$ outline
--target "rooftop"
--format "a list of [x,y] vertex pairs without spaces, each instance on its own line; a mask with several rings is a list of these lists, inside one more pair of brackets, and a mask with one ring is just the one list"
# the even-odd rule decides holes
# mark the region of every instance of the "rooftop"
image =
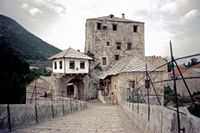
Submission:
[[104,16],[95,18],[90,18],[86,20],[97,20],[106,21],[104,20],[109,21],[114,21],[117,22],[115,21],[121,22],[134,23],[143,23],[145,22],[141,22],[127,19],[123,18],[116,17],[112,14],[108,16]]
[[78,51],[71,48],[69,48],[65,50],[55,55],[54,55],[48,59],[50,59],[50,60],[62,58],[68,58],[83,59],[88,59],[88,60],[92,59],[92,58],[83,53]]
[[[98,77],[101,79],[103,79],[110,75],[116,75],[120,73],[129,72],[144,72],[146,71],[146,67],[145,67],[147,64],[147,71],[151,71],[155,69],[155,67],[151,65],[150,64],[150,63],[143,58],[138,56],[131,56],[123,58],[118,61],[116,61],[114,65],[107,70],[101,75]],[[157,71],[162,71],[158,69]]]

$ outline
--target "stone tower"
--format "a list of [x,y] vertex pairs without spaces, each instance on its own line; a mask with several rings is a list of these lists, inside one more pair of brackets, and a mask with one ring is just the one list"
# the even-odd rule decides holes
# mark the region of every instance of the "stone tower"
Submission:
[[117,17],[116,17],[112,14],[110,14],[112,15],[95,18],[91,18],[86,20],[85,41],[85,52],[89,54],[94,56],[95,61],[91,64],[91,68],[98,64],[104,69],[115,61],[116,61],[126,56],[130,56],[136,54],[141,56],[144,57],[144,24],[145,23],[136,21],[125,19],[125,15],[123,13],[121,18]]

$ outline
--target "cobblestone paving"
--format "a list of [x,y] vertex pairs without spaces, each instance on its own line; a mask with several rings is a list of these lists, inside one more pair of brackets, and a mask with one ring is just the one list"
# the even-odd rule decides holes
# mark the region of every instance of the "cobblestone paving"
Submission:
[[16,131],[13,132],[15,133],[141,133],[141,131],[133,125],[131,121],[127,116],[128,115],[124,114],[119,105],[105,105],[98,103],[88,103],[88,108],[82,111],[73,113],[65,116],[63,117],[59,117],[43,123],[36,124],[27,128],[19,129]]

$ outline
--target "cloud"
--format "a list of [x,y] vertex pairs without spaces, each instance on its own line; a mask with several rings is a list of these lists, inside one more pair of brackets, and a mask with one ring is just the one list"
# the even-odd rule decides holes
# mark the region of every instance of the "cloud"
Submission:
[[27,10],[32,16],[36,16],[34,15],[38,14],[43,12],[38,8],[31,6],[27,3],[22,3],[21,6],[21,8]]
[[180,22],[182,25],[186,24],[192,21],[200,14],[199,10],[195,9],[193,9],[188,12],[182,17],[181,16]]
[[46,7],[45,8],[53,11],[57,13],[61,16],[66,13],[66,5],[67,5],[65,0],[35,0],[31,1],[32,4],[36,6],[42,7]]
[[29,9],[30,5],[29,7],[29,4],[25,3],[22,3],[21,7],[25,9]]
[[32,7],[29,9],[29,13],[34,16],[35,15],[39,13],[43,13],[42,12],[40,9],[33,7]]

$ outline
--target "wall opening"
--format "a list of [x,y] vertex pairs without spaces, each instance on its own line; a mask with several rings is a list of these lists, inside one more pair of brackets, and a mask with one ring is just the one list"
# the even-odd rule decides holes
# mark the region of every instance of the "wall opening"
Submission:
[[106,65],[107,64],[106,59],[106,57],[103,57],[102,60],[102,65]]

